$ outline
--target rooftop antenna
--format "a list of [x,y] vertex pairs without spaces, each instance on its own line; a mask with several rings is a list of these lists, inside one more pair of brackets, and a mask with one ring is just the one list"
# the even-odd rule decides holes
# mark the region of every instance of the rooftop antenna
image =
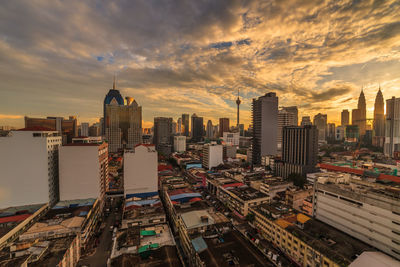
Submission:
[[113,83],[113,88],[115,91],[116,87],[116,76],[114,72]]

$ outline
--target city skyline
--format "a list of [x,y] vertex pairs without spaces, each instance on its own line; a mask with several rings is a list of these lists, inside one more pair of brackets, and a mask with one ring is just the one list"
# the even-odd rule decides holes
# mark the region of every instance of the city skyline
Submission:
[[[356,109],[359,92],[364,88],[368,119],[373,117],[374,100],[380,83],[384,99],[389,99],[400,90],[400,79],[397,71],[400,67],[400,29],[396,15],[400,12],[394,1],[367,3],[344,2],[340,7],[332,3],[312,4],[301,1],[289,3],[276,2],[197,2],[183,6],[164,3],[153,5],[149,3],[108,3],[104,5],[93,3],[71,2],[68,6],[50,2],[13,1],[0,6],[0,46],[2,90],[0,90],[0,124],[23,127],[23,116],[41,117],[77,115],[79,122],[96,122],[102,115],[102,104],[104,97],[112,86],[112,77],[116,72],[120,94],[134,97],[143,107],[143,127],[151,126],[154,117],[162,116],[176,119],[184,113],[191,114],[195,113],[216,125],[219,118],[228,117],[232,122],[236,121],[236,92],[240,88],[240,119],[247,127],[250,122],[251,100],[270,92],[276,92],[281,106],[299,106],[299,118],[305,115],[312,117],[318,113],[328,114],[328,121],[339,123],[341,109]],[[296,5],[294,11],[287,5]]]

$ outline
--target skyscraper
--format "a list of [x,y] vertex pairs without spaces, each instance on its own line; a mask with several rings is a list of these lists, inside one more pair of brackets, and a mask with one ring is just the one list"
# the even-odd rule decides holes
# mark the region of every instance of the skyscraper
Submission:
[[290,106],[288,107],[282,107],[282,111],[283,110],[289,113],[293,114],[294,118],[293,126],[294,124],[294,126],[298,126],[298,110],[297,106]]
[[318,133],[318,140],[321,141],[326,141],[327,129],[327,114],[323,114],[319,113],[318,114],[314,116],[314,120],[313,125],[315,125],[317,127]]
[[192,126],[191,130],[192,132],[191,137],[192,135],[192,141],[198,142],[202,140],[204,128],[203,119],[203,117],[199,117],[195,114],[193,114],[191,120],[192,118]]
[[354,123],[359,126],[360,135],[364,135],[366,130],[366,101],[366,100],[362,89],[359,97],[357,109],[359,110],[354,114],[357,116],[355,120],[353,120]]
[[236,102],[237,106],[237,128],[239,128],[239,107],[241,103],[241,101],[239,97],[239,90],[238,88],[238,93]]
[[374,134],[373,141],[373,145],[381,147],[383,145],[385,133],[385,125],[384,104],[384,99],[381,90],[380,86],[379,89],[375,99],[374,110],[374,115],[373,128]]
[[219,121],[219,136],[222,137],[224,132],[228,132],[230,131],[230,127],[229,118],[220,118]]
[[188,137],[189,135],[190,137],[189,128],[189,114],[182,114],[182,127],[183,135]]
[[211,120],[208,120],[206,130],[206,137],[210,139],[211,139],[214,137],[214,133],[213,129],[214,131],[213,125]]
[[[120,105],[124,105],[124,100],[119,91],[120,90],[116,90],[116,84],[115,77],[114,75],[113,88],[109,90],[109,91],[105,97],[103,107],[103,120],[105,121],[107,120],[106,115],[106,105],[108,105],[112,103]],[[103,125],[102,134],[105,135],[106,133],[106,127],[104,122]]]
[[85,122],[81,123],[81,136],[89,136],[89,123],[83,123]]
[[343,109],[345,110],[342,110],[341,115],[341,124],[342,126],[346,126],[349,125],[350,119],[350,115],[348,110],[347,109]]
[[252,156],[252,164],[261,164],[261,157],[270,155],[275,156],[277,153],[277,145],[278,123],[278,98],[274,92],[270,92],[262,96],[257,99],[253,99],[252,106],[252,117],[253,133]]
[[278,121],[277,146],[278,151],[281,151],[282,145],[282,130],[284,126],[297,126],[297,106],[296,108],[295,106],[296,110],[295,112],[290,112],[290,109],[282,108],[282,109],[278,111]]
[[[104,122],[105,128],[105,136],[109,146],[109,152],[116,152],[123,149],[132,149],[138,144],[142,143],[142,107],[137,104],[136,100],[130,97],[126,97],[127,103],[125,106],[122,97],[122,106],[118,100],[118,96],[111,98],[110,104],[105,104],[105,118]],[[112,90],[115,92],[111,94],[116,94],[115,91],[120,92],[115,89],[115,82]],[[107,96],[105,100],[109,100]]]
[[304,116],[302,117],[301,126],[312,125],[312,124],[310,116]]
[[317,163],[318,149],[318,131],[316,126],[284,126],[282,133],[283,138],[282,153],[282,162],[276,163],[276,169],[277,175],[286,178],[292,173],[295,173],[303,175],[314,171]]
[[328,123],[327,126],[327,139],[331,141],[334,141],[335,139],[335,130],[336,128],[335,123]]
[[154,128],[153,143],[155,144],[156,150],[160,152],[161,146],[165,147],[167,145],[172,145],[172,118],[159,117],[155,117],[154,120]]
[[178,118],[177,123],[177,131],[178,135],[182,135],[182,118]]
[[387,156],[393,157],[395,153],[400,151],[400,98],[391,97],[393,98],[386,100],[386,116],[385,133],[385,137],[384,154]]

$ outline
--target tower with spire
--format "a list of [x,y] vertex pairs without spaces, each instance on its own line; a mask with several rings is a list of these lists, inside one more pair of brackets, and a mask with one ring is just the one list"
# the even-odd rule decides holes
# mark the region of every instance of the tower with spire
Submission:
[[375,99],[374,109],[374,113],[373,128],[374,132],[373,145],[381,147],[383,146],[383,142],[385,134],[385,128],[384,130],[385,125],[384,108],[384,100],[380,85]]
[[239,97],[239,89],[238,89],[236,102],[237,106],[237,127],[239,130],[239,107],[241,103],[241,101]]
[[357,108],[359,111],[358,123],[357,124],[359,127],[360,135],[364,135],[366,131],[366,102],[364,93],[362,87],[361,92],[358,101],[358,106]]

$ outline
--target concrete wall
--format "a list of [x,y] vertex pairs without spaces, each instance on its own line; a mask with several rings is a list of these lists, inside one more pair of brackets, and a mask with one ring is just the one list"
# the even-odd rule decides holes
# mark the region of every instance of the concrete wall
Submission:
[[9,137],[0,137],[0,208],[6,208],[12,206],[16,206],[46,203],[50,201],[50,195],[53,194],[50,183],[50,179],[53,183],[53,171],[57,171],[52,157],[48,151],[57,150],[61,142],[61,137],[33,137],[33,132],[29,131],[13,131]]
[[158,164],[157,153],[154,146],[147,146],[141,145],[136,147],[134,151],[125,151],[124,156],[124,184],[125,194],[129,194],[150,192],[154,192],[158,190],[158,174],[157,170]]
[[60,201],[91,198],[99,198],[101,194],[100,179],[100,167],[98,146],[61,146],[59,153],[59,185]]

